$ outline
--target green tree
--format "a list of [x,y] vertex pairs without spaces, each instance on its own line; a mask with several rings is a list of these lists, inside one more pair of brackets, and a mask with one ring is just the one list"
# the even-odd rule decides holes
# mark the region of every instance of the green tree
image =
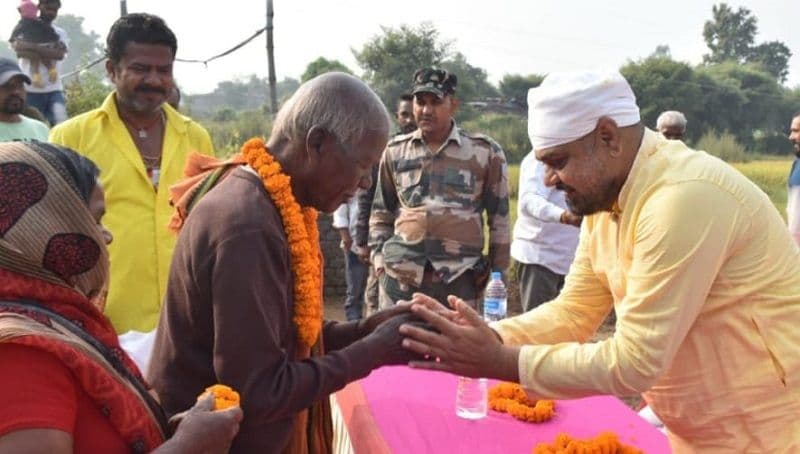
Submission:
[[72,117],[96,108],[100,106],[108,94],[112,91],[112,87],[106,82],[104,76],[93,72],[87,72],[69,80],[65,85],[65,96],[67,100],[67,107],[68,115]]
[[756,148],[758,138],[782,134],[786,127],[789,91],[778,83],[772,75],[764,71],[762,67],[756,64],[739,65],[733,62],[727,63],[699,68],[699,72],[704,75],[704,103],[708,111],[719,117],[714,129],[721,131],[728,131],[735,135],[739,143],[754,151],[770,151]]
[[671,53],[670,47],[667,45],[657,45],[650,57],[663,58],[672,58]]
[[760,64],[765,70],[782,83],[785,83],[788,73],[788,62],[792,55],[790,49],[783,43],[779,41],[770,41],[759,45],[752,48],[749,61]]
[[[59,27],[63,28],[69,38],[69,47],[67,55],[62,65],[63,73],[69,73],[82,66],[96,60],[104,55],[104,46],[99,35],[93,31],[85,31],[83,27],[84,17],[67,14],[58,16],[55,22]],[[92,69],[93,72],[104,75],[105,71],[103,64],[97,64]]]
[[785,82],[788,71],[788,62],[792,55],[791,50],[781,41],[771,41],[755,45],[755,37],[758,33],[757,20],[749,9],[740,7],[735,11],[725,3],[721,3],[712,7],[712,19],[704,23],[703,36],[711,53],[704,55],[704,63],[711,64],[732,61],[739,64],[752,63],[761,65],[763,69],[781,83]]
[[519,163],[531,148],[527,132],[527,122],[525,118],[517,115],[494,113],[488,113],[463,122],[462,126],[466,131],[479,132],[488,135],[500,144],[503,148],[508,162],[514,164]]
[[542,82],[545,76],[538,74],[530,74],[526,76],[515,74],[505,74],[499,84],[499,90],[503,97],[522,106],[526,111],[528,107],[527,100],[528,92],[531,88],[538,87]]
[[642,60],[627,63],[620,70],[630,84],[637,98],[643,123],[654,128],[658,116],[665,110],[678,110],[685,114],[689,122],[687,130],[687,137],[692,141],[698,139],[703,133],[707,127],[707,116],[703,102],[703,90],[698,82],[693,69],[690,65],[664,57],[649,57]]
[[757,21],[748,8],[740,7],[735,11],[725,3],[721,3],[712,7],[712,19],[705,22],[703,30],[703,37],[711,53],[704,56],[704,62],[709,63],[720,63],[728,60],[744,63],[749,56],[757,31]]
[[695,71],[697,83],[703,89],[703,96],[697,100],[706,108],[702,114],[706,131],[699,131],[703,133],[713,130],[723,132],[741,129],[740,121],[743,107],[748,100],[740,88],[738,81],[734,79],[711,74],[709,70],[715,66],[698,66]]
[[359,65],[364,71],[364,78],[379,95],[385,104],[393,108],[396,99],[403,93],[410,89],[412,76],[416,70],[422,67],[439,66],[450,54],[451,42],[441,41],[437,29],[430,23],[425,22],[416,27],[402,25],[398,28],[382,27],[383,33],[375,36],[366,43],[360,51],[352,50]]
[[301,75],[301,82],[305,82],[321,74],[328,72],[342,72],[350,74],[353,74],[351,70],[345,65],[337,60],[329,60],[323,57],[319,57],[307,65],[305,72]]
[[442,62],[441,67],[457,76],[457,86],[456,93],[459,98],[466,101],[489,97],[497,97],[499,94],[498,90],[488,81],[488,74],[484,69],[470,65],[462,53],[456,52],[451,59]]
[[284,79],[276,84],[276,89],[277,97],[281,103],[282,102],[289,98],[299,87],[300,83],[297,79],[286,77]]
[[235,111],[259,109],[267,102],[268,85],[265,79],[252,74],[250,76],[226,81],[219,82],[214,90],[210,93],[205,94],[187,95],[184,103],[191,112],[193,117],[200,119],[212,118],[220,109],[229,108]]

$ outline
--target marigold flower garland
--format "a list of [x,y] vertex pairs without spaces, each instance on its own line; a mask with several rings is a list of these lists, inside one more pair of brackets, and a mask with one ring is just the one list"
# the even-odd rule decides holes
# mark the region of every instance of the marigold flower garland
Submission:
[[538,444],[533,450],[533,454],[567,454],[590,453],[627,454],[644,454],[641,450],[635,447],[622,444],[618,439],[617,435],[612,432],[603,432],[594,438],[582,440],[572,438],[568,434],[562,433],[558,435],[553,444],[543,443]]
[[291,178],[283,173],[280,165],[269,152],[262,139],[254,138],[247,141],[242,148],[242,153],[248,163],[261,177],[263,184],[280,213],[289,245],[294,283],[294,315],[293,320],[297,328],[299,341],[307,347],[313,346],[320,334],[322,323],[321,261],[316,209],[310,208],[301,208],[294,197],[290,184]]
[[532,400],[528,398],[525,392],[519,384],[511,383],[500,383],[489,389],[489,407],[496,411],[507,413],[516,418],[527,422],[538,423],[542,423],[551,420],[555,414],[555,402],[552,400]]

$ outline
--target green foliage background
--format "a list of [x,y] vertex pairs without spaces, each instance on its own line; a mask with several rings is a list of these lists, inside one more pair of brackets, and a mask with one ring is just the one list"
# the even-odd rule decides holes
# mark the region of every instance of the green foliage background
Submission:
[[[710,151],[729,161],[754,161],[765,153],[779,155],[791,152],[785,131],[792,114],[800,110],[800,87],[791,88],[784,85],[786,64],[791,51],[779,42],[758,42],[758,21],[746,7],[734,8],[721,3],[714,6],[703,29],[694,32],[703,36],[709,50],[702,64],[694,65],[673,59],[667,46],[661,45],[648,57],[629,61],[620,68],[635,92],[644,124],[653,128],[659,114],[665,110],[681,110],[689,120],[687,144]],[[337,60],[321,56],[310,62],[300,79],[286,78],[277,84],[279,101],[287,99],[303,81],[328,71],[346,71],[363,78],[379,95],[390,112],[394,112],[397,96],[410,90],[413,72],[423,66],[439,66],[458,75],[457,97],[462,101],[455,120],[467,131],[491,135],[504,149],[510,163],[517,163],[530,151],[526,123],[528,90],[542,83],[545,74],[505,74],[497,84],[490,82],[487,70],[473,65],[452,40],[442,36],[432,23],[385,27],[360,47],[351,49],[359,68],[349,68]],[[267,80],[252,74],[221,82],[210,94],[184,95],[182,111],[207,126],[220,154],[226,155],[236,150],[243,141],[252,136],[268,136],[273,118],[266,110],[268,90]],[[112,89],[105,77],[103,63],[65,80],[69,114],[74,116],[98,106]],[[70,51],[64,65],[66,73],[81,67],[103,55],[103,39],[94,31],[85,31],[83,18],[63,13],[56,21],[70,36]],[[0,42],[0,54],[12,56],[7,44]]]

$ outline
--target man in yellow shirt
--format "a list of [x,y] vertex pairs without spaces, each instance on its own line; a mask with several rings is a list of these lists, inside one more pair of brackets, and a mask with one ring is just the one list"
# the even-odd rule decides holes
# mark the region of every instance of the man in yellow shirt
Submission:
[[120,18],[112,27],[107,38],[107,72],[116,89],[105,100],[101,107],[62,123],[51,131],[50,140],[74,149],[94,161],[101,170],[100,179],[105,191],[107,211],[103,221],[116,237],[110,246],[111,276],[106,312],[119,334],[132,330],[147,332],[155,329],[159,316],[161,302],[166,289],[168,272],[176,238],[166,227],[173,212],[168,199],[170,185],[182,179],[185,161],[191,151],[213,155],[213,146],[206,130],[168,105],[166,99],[174,84],[172,72],[177,46],[175,35],[160,18],[147,14],[130,14]]
[[[446,310],[419,294],[413,309],[438,328],[441,334],[423,332],[404,325],[405,347],[440,360],[412,363],[416,367],[442,370],[473,377],[482,376],[520,382],[533,397],[568,399],[595,394],[641,394],[666,426],[674,452],[800,452],[800,263],[800,255],[769,197],[739,172],[713,156],[687,148],[681,141],[669,141],[642,126],[632,90],[619,73],[553,73],[529,95],[529,133],[537,158],[546,165],[545,183],[564,191],[571,211],[584,216],[577,253],[561,294],[552,301],[519,316],[487,326],[464,302],[451,298],[455,311]],[[602,342],[586,343],[613,307],[617,315],[616,334]]]

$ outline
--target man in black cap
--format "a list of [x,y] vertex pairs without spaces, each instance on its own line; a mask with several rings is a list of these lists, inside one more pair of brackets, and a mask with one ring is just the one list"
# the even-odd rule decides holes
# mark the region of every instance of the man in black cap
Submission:
[[48,127],[44,123],[27,117],[23,115],[26,105],[26,89],[25,84],[30,84],[31,80],[14,61],[6,58],[0,58],[0,142],[27,139],[35,139],[47,142],[48,136]]
[[[504,271],[509,263],[509,247],[510,243],[507,166],[503,150],[494,140],[484,135],[466,133],[458,128],[453,117],[460,103],[455,96],[457,77],[453,74],[437,68],[422,68],[415,73],[413,79],[414,114],[418,128],[415,132],[394,137],[388,144],[380,165],[379,179],[370,220],[370,244],[373,266],[382,286],[381,307],[411,298],[414,292],[421,291],[443,302],[449,294],[457,295],[476,307],[490,270]],[[488,259],[483,256],[484,235],[482,215],[486,210],[490,244]]]

